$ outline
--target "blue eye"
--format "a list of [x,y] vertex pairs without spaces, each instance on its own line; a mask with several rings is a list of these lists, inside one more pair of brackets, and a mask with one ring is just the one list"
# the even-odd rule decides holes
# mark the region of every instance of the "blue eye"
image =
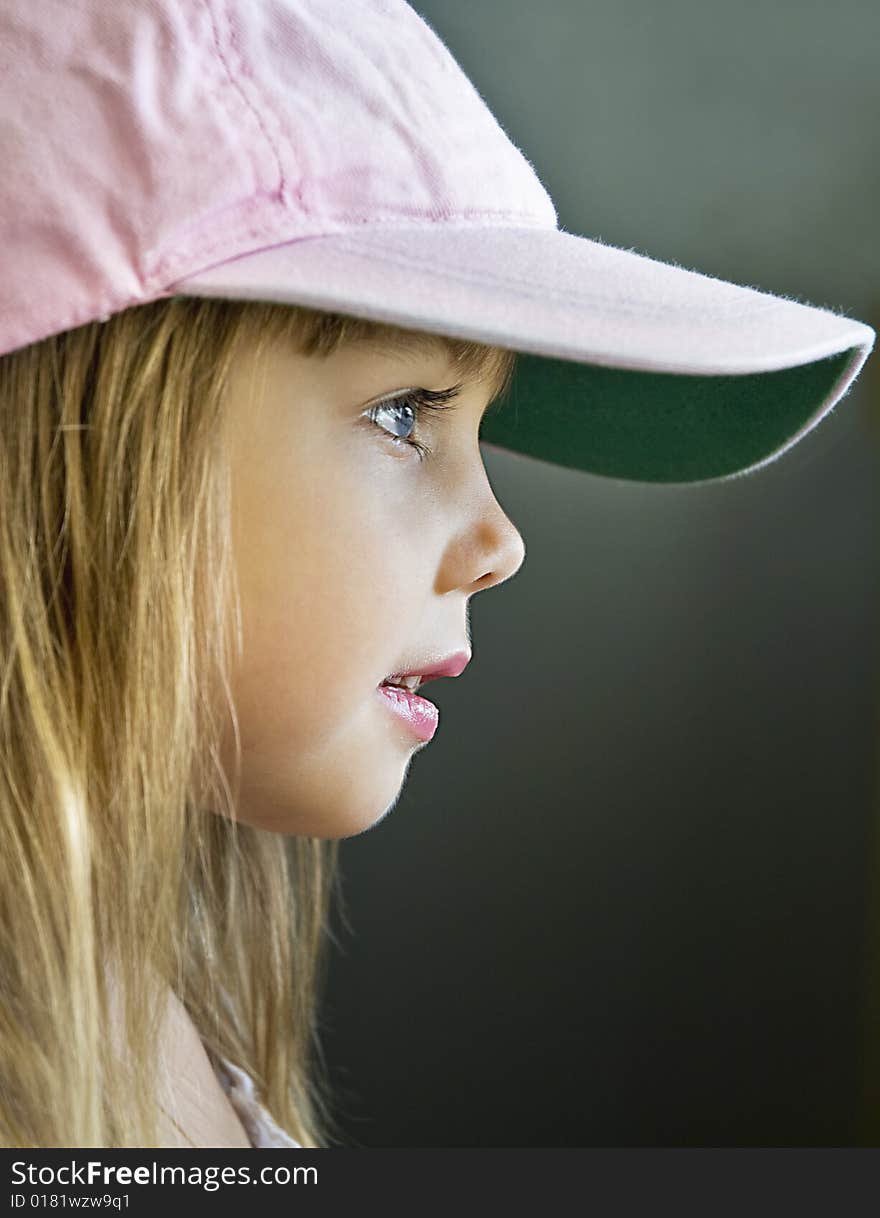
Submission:
[[418,403],[413,404],[412,399],[401,398],[393,401],[378,404],[367,411],[367,417],[383,430],[388,432],[390,437],[420,451],[420,457],[426,451],[420,443],[412,438],[414,429],[419,415]]
[[457,385],[445,390],[435,391],[422,388],[415,389],[374,405],[365,412],[367,418],[383,431],[399,447],[409,447],[415,449],[420,460],[431,455],[431,450],[418,439],[413,438],[413,430],[427,411],[446,409],[453,398],[457,396],[462,386]]

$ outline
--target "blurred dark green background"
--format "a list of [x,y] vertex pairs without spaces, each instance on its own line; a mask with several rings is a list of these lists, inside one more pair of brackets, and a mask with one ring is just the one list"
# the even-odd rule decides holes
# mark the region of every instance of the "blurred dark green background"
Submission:
[[[442,729],[415,761],[401,800],[385,822],[342,845],[343,884],[352,930],[338,927],[323,1013],[323,1041],[336,1090],[335,1110],[350,1145],[375,1146],[878,1146],[876,870],[880,391],[876,351],[849,397],[791,453],[745,480],[693,489],[635,485],[575,473],[487,449],[486,464],[495,492],[526,540],[527,561],[513,581],[472,601],[474,661],[461,679],[434,685]],[[442,37],[554,197],[562,228],[716,276],[848,313],[880,329],[879,5],[865,0],[836,3],[603,0],[596,3],[424,0],[413,5]]]

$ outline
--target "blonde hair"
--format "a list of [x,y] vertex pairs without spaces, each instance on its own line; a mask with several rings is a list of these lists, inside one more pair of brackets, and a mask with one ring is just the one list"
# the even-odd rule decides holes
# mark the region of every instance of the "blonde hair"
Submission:
[[242,640],[230,540],[228,463],[219,438],[227,379],[242,341],[259,348],[278,339],[320,359],[350,341],[397,347],[443,345],[459,370],[507,392],[515,358],[507,351],[340,315],[277,304],[175,296],[139,305],[0,357],[0,1140],[6,1146],[158,1146],[159,1110],[155,1065],[167,986],[181,999],[210,1055],[222,1055],[249,1073],[274,1119],[306,1148],[335,1139],[316,1019],[332,896],[338,894],[337,841],[273,834],[235,821],[233,794],[218,759],[225,720],[235,717],[228,672]]

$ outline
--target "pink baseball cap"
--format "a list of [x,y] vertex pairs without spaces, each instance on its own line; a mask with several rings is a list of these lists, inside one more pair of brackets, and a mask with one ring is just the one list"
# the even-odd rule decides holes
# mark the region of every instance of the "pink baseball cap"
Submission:
[[624,480],[674,483],[714,481],[744,474],[772,462],[813,428],[848,391],[875,343],[874,329],[841,313],[731,283],[559,229],[554,204],[524,154],[512,143],[438,35],[401,0],[6,0],[0,8],[0,354],[135,305],[174,295],[264,300],[309,306],[508,348],[520,353],[509,396],[483,420],[483,441],[558,464]]

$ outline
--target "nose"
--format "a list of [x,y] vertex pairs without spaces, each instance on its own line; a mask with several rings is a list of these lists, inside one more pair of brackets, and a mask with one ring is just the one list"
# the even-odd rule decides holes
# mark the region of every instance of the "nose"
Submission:
[[492,520],[485,523],[480,531],[480,541],[486,558],[483,564],[486,569],[471,583],[470,592],[476,592],[503,583],[517,573],[525,559],[525,547],[522,536],[493,495],[492,501],[496,508]]
[[521,534],[502,508],[485,478],[483,492],[475,503],[473,513],[449,546],[440,574],[441,591],[464,590],[468,596],[505,582],[518,572],[525,558],[525,546]]

